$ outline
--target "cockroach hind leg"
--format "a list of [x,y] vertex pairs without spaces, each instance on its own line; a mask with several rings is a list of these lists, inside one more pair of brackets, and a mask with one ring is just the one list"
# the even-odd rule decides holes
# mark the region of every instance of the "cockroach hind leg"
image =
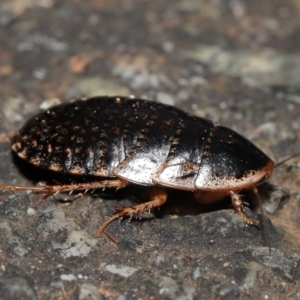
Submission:
[[255,219],[252,219],[247,216],[244,211],[244,206],[245,206],[243,201],[241,195],[232,191],[230,191],[230,195],[232,202],[232,204],[236,212],[237,212],[244,222],[250,225],[258,227],[260,226],[260,221]]
[[98,231],[98,237],[102,237],[107,234],[106,227],[115,220],[120,218],[129,217],[129,218],[134,215],[138,215],[144,213],[142,212],[148,211],[156,207],[160,207],[161,206],[166,202],[167,198],[167,193],[164,189],[158,188],[153,188],[149,191],[149,195],[151,200],[145,203],[140,204],[135,206],[119,208],[115,214],[104,222],[100,227]]
[[66,185],[47,185],[43,184],[36,186],[29,187],[19,186],[14,186],[6,185],[0,186],[0,190],[7,191],[20,192],[25,191],[30,192],[35,194],[39,194],[52,195],[57,193],[61,193],[79,191],[83,191],[96,189],[107,188],[122,188],[130,184],[126,181],[121,179],[113,179],[109,180],[105,180],[97,182],[79,183],[74,183]]

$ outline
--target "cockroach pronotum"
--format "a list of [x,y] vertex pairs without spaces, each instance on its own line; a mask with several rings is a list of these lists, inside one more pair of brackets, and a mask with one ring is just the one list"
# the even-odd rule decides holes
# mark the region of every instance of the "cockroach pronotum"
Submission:
[[196,199],[202,203],[212,203],[227,196],[231,197],[233,207],[247,224],[258,226],[260,221],[248,217],[244,211],[244,205],[240,192],[251,188],[257,193],[256,187],[270,177],[274,169],[274,162],[251,142],[234,131],[205,119],[189,115],[177,108],[146,100],[123,97],[96,97],[85,100],[81,99],[70,103],[55,106],[31,118],[11,139],[12,150],[22,159],[36,166],[57,172],[82,176],[91,175],[96,179],[92,182],[78,183],[63,185],[43,185],[32,187],[0,186],[0,190],[22,191],[28,190],[34,193],[41,193],[47,196],[58,193],[107,188],[123,188],[131,184],[154,187],[150,190],[150,201],[129,207],[121,208],[111,217],[102,224],[98,232],[99,236],[106,232],[105,228],[115,219],[137,215],[164,204],[167,199],[166,188],[170,188],[189,191],[193,193]]

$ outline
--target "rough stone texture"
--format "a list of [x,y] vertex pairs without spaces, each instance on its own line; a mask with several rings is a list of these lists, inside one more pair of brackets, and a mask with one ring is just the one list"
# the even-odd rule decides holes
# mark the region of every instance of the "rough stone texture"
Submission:
[[[112,0],[103,1],[19,0],[1,0],[0,5],[0,184],[30,185],[45,179],[51,183],[69,180],[28,167],[11,155],[8,139],[27,119],[41,108],[82,96],[99,94],[134,95],[177,106],[196,115],[212,119],[236,130],[250,139],[277,161],[299,152],[300,104],[299,88],[300,58],[299,52],[300,3],[293,0],[244,0],[222,1],[202,0],[154,1]],[[195,203],[188,193],[172,191],[167,205],[142,220],[115,222],[108,229],[120,241],[118,245],[96,237],[98,226],[112,213],[115,207],[129,205],[144,193],[143,189],[132,189],[105,194],[101,193],[79,197],[62,195],[44,200],[38,196],[25,193],[16,194],[0,192],[0,299],[232,299],[300,299],[300,205],[299,190],[300,183],[299,158],[295,158],[277,168],[268,185],[262,185],[259,189],[267,215],[263,229],[246,226],[231,209],[228,201],[207,208]],[[245,196],[252,211],[246,210],[252,217],[259,218],[255,197],[250,192]],[[269,239],[273,248],[269,252]]]

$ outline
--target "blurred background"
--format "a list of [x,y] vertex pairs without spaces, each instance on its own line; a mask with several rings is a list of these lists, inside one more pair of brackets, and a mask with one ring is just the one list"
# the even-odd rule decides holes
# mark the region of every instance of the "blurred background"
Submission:
[[[277,162],[298,152],[300,148],[300,2],[296,0],[227,0],[167,0],[163,1],[153,0],[0,0],[0,183],[29,185],[31,181],[20,173],[10,153],[9,138],[28,118],[42,109],[77,98],[101,95],[130,95],[176,106],[197,116],[208,118],[234,129],[254,142]],[[184,218],[170,214],[164,218],[143,222],[115,224],[112,231],[123,242],[117,246],[96,238],[95,234],[101,221],[111,214],[117,202],[97,201],[92,198],[65,206],[49,201],[41,207],[26,194],[14,195],[0,194],[1,200],[12,200],[0,203],[1,225],[1,248],[0,299],[14,299],[13,286],[24,299],[225,299],[249,297],[255,299],[280,299],[288,296],[292,299],[300,299],[299,275],[300,245],[299,159],[295,159],[277,169],[271,181],[274,190],[270,218],[274,226],[275,251],[270,255],[259,230],[247,227],[229,210]],[[282,200],[290,196],[283,206]]]

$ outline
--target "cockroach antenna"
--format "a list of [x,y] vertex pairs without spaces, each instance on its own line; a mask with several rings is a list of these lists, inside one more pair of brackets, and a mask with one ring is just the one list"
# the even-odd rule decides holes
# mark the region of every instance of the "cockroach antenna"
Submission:
[[276,168],[281,165],[292,159],[297,157],[300,156],[300,153],[297,153],[284,159],[276,164],[275,164],[274,168]]

